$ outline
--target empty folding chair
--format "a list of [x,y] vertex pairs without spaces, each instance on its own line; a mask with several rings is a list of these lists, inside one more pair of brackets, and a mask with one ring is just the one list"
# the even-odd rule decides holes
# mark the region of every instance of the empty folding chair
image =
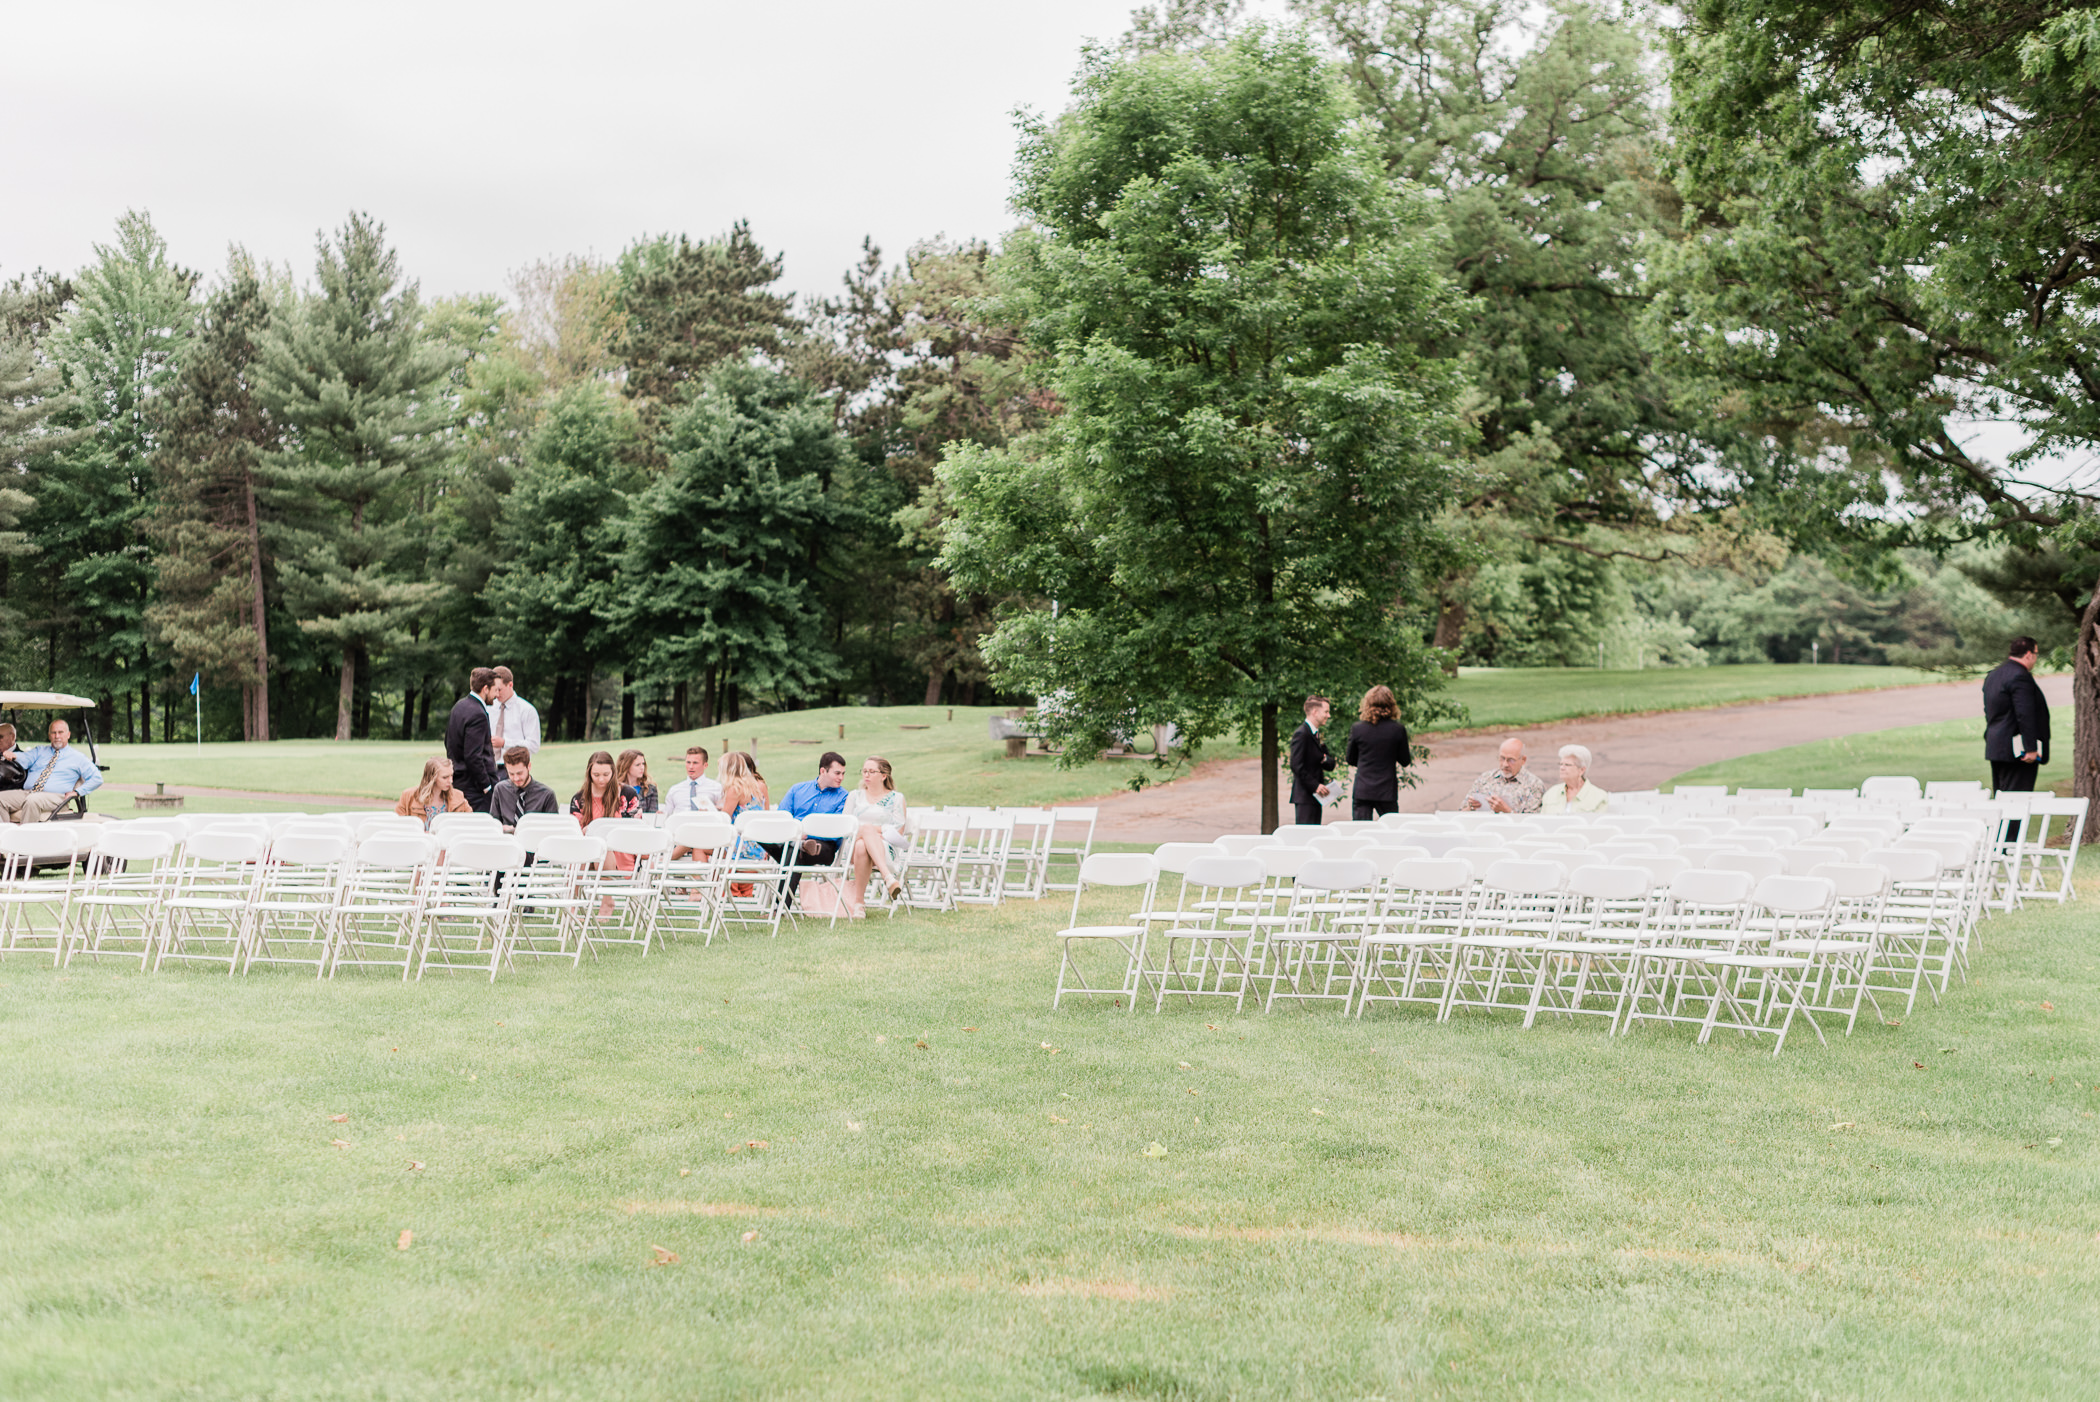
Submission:
[[415,973],[418,981],[434,966],[444,970],[486,971],[491,982],[507,959],[512,909],[518,890],[516,879],[525,868],[526,851],[514,836],[500,834],[491,839],[463,828],[448,832],[443,862],[430,871],[417,922],[422,954]]
[[1787,801],[1793,799],[1793,791],[1789,788],[1762,788],[1738,787],[1735,797],[1741,800],[1758,801]]
[[1862,998],[1872,1003],[1881,1016],[1879,1001],[1874,999],[1870,976],[1878,961],[1880,939],[1890,878],[1887,870],[1875,864],[1830,862],[1813,869],[1808,876],[1830,881],[1835,891],[1832,918],[1828,928],[1811,943],[1794,936],[1779,935],[1772,946],[1777,953],[1820,953],[1821,969],[1812,971],[1805,1006],[1810,1013],[1821,1012],[1844,1016],[1846,1036],[1853,1031]]
[[1820,801],[1830,803],[1843,803],[1860,798],[1859,789],[1811,788],[1804,787],[1801,797],[1803,801]]
[[1312,840],[1326,832],[1322,824],[1306,824],[1292,823],[1280,825],[1271,835],[1278,842],[1292,846],[1310,846]]
[[1699,786],[1676,785],[1671,792],[1677,799],[1719,799],[1728,797],[1729,791],[1727,785]]
[[1258,971],[1261,935],[1249,928],[1225,923],[1251,892],[1259,892],[1267,873],[1259,856],[1231,857],[1213,847],[1190,860],[1182,872],[1183,886],[1175,918],[1161,935],[1151,938],[1164,953],[1154,973],[1156,1013],[1170,991],[1192,1004],[1197,997],[1232,998],[1236,1010],[1244,1008],[1244,998]]
[[1045,888],[1050,847],[1056,826],[1055,816],[1049,808],[1014,808],[1001,810],[1013,818],[1013,831],[1008,864],[1002,889],[1006,896],[1040,900]]
[[1307,845],[1320,857],[1339,860],[1361,855],[1364,850],[1377,844],[1372,838],[1335,833],[1331,832],[1313,838]]
[[1925,977],[1935,944],[1949,939],[1948,928],[1959,919],[1954,890],[1940,882],[1940,856],[1923,848],[1898,849],[1884,848],[1867,852],[1862,863],[1880,869],[1887,879],[1874,956],[1868,975],[1869,990],[1904,994],[1906,1017],[1915,1005],[1915,994],[1923,982],[1937,1003],[1939,994]]
[[2036,794],[2030,809],[2030,839],[2026,846],[2020,887],[2021,895],[2060,903],[2077,897],[2072,877],[2090,801],[2085,797],[2060,798],[2047,794]]
[[374,836],[411,834],[421,836],[425,831],[422,821],[413,817],[391,813],[367,816],[357,822],[354,833],[355,840],[360,843]]
[[[1157,864],[1149,854],[1106,853],[1089,855],[1080,865],[1069,924],[1055,935],[1062,947],[1053,1004],[1056,1010],[1065,991],[1118,994],[1132,1010],[1143,978],[1143,960],[1149,922],[1142,920],[1096,925],[1079,925],[1079,910],[1090,890],[1116,889],[1140,891],[1139,912],[1149,912],[1158,877]],[[1119,956],[1123,967],[1113,987],[1104,975],[1091,984],[1085,977],[1077,953],[1103,946],[1115,952],[1102,955],[1111,966]]]
[[225,963],[229,974],[237,972],[247,949],[253,901],[268,845],[267,836],[259,831],[209,828],[188,839],[164,906],[159,951],[153,967],[164,967],[169,961]]
[[[1049,847],[1046,852],[1044,890],[1062,890],[1076,889],[1077,872],[1090,854],[1099,808],[1066,806],[1052,808],[1054,824]],[[1073,877],[1072,881],[1062,880],[1067,865]]]
[[345,967],[399,967],[404,982],[412,971],[427,874],[436,851],[426,834],[395,829],[361,839],[344,871],[342,893],[337,907],[334,945],[329,964],[329,978],[333,978]]
[[598,881],[600,912],[580,925],[575,958],[578,964],[586,952],[598,958],[598,946],[638,945],[645,958],[656,937],[655,918],[661,862],[669,849],[669,835],[661,829],[646,827],[616,827],[605,833],[594,831],[586,835],[604,839],[608,853]]
[[1651,877],[1639,868],[1591,865],[1569,873],[1564,903],[1541,948],[1524,1025],[1531,1027],[1541,1009],[1570,1018],[1592,1015],[1606,1019],[1607,1030],[1616,1026],[1624,1006],[1634,955],[1649,932]]
[[[537,850],[536,844],[542,837],[557,836],[571,836],[580,834],[581,828],[574,816],[563,813],[528,813],[520,815],[514,834],[529,855]],[[708,817],[718,817],[725,828],[728,822],[726,815],[702,815]]]
[[1782,848],[1775,854],[1781,863],[1781,874],[1804,876],[1811,874],[1815,867],[1829,863],[1847,861],[1847,851],[1837,845],[1802,844]]
[[1418,1003],[1441,1010],[1450,971],[1454,944],[1466,928],[1473,898],[1474,879],[1471,866],[1461,859],[1424,857],[1399,862],[1386,879],[1384,900],[1377,919],[1365,926],[1358,953],[1355,1010],[1359,1019],[1369,1002]]
[[142,970],[149,966],[157,944],[163,905],[170,887],[176,839],[166,831],[142,830],[129,823],[105,823],[70,901],[64,962],[69,965],[76,954],[85,952],[98,961],[106,953],[137,960]]
[[1482,877],[1480,893],[1469,914],[1468,926],[1454,942],[1452,968],[1438,1020],[1448,1020],[1455,1008],[1470,1007],[1487,1011],[1527,1009],[1539,952],[1559,918],[1565,899],[1565,872],[1556,862],[1501,859],[1492,863]]
[[1931,781],[1924,784],[1923,797],[1929,801],[1981,799],[1985,796],[1983,783],[1975,780],[1961,781]]
[[250,909],[251,929],[243,971],[251,970],[256,963],[313,965],[318,980],[325,972],[333,949],[337,910],[352,844],[341,830],[317,833],[286,832],[275,837],[259,875]]
[[753,810],[739,815],[734,823],[735,844],[717,859],[721,868],[722,894],[716,919],[718,928],[731,924],[765,927],[770,938],[776,936],[788,903],[788,867],[773,857],[774,850],[784,855],[801,838],[801,821],[786,812]]
[[[1170,842],[1161,844],[1152,852],[1162,880],[1162,888],[1156,891],[1152,905],[1146,917],[1157,925],[1184,923],[1190,916],[1188,902],[1196,897],[1185,879],[1189,867],[1200,859],[1225,855],[1214,843]],[[1167,906],[1168,892],[1163,888],[1167,877],[1176,878],[1172,909]]]
[[1705,963],[1710,954],[1732,952],[1741,945],[1753,884],[1748,872],[1688,869],[1672,877],[1659,910],[1633,952],[1619,1033],[1629,1032],[1635,1023],[1643,1020],[1685,1023],[1702,1026],[1719,977]]
[[606,854],[605,840],[581,833],[572,822],[567,833],[545,832],[534,838],[530,864],[506,876],[505,887],[511,894],[510,959],[560,957],[574,962],[582,924],[596,917],[600,910],[599,881]]
[[1244,856],[1263,846],[1274,845],[1272,839],[1266,834],[1227,834],[1215,839],[1215,845],[1230,856]]
[[1709,953],[1704,962],[1716,980],[1698,1042],[1708,1042],[1716,1029],[1732,1030],[1745,1037],[1775,1035],[1774,1056],[1778,1055],[1796,1014],[1805,1017],[1821,1042],[1826,1040],[1807,1005],[1807,991],[1829,956],[1836,891],[1833,882],[1818,878],[1772,876],[1759,883],[1752,898],[1759,922],[1773,932],[1764,946]]
[[986,811],[969,815],[966,831],[953,863],[954,902],[998,906],[1003,897],[1005,874],[1010,854],[1013,832],[1013,815]]
[[1676,875],[1690,868],[1690,863],[1680,856],[1664,854],[1632,855],[1619,859],[1616,864],[1638,868],[1649,875],[1652,889],[1659,890],[1666,887]]
[[665,826],[670,847],[659,869],[657,920],[659,942],[666,942],[674,935],[693,934],[710,944],[716,931],[716,919],[722,894],[722,871],[736,840],[728,814],[709,813],[674,815]]
[[1299,866],[1283,921],[1268,930],[1265,959],[1268,989],[1263,1009],[1272,1010],[1279,995],[1299,1001],[1336,1001],[1347,1011],[1357,985],[1356,956],[1362,942],[1361,916],[1373,910],[1378,894],[1378,876],[1371,863],[1360,858],[1334,859],[1316,858]]
[[436,815],[430,822],[429,832],[442,846],[455,839],[465,837],[481,839],[502,837],[501,824],[492,814],[477,812],[455,813],[449,812]]
[[1907,803],[1922,799],[1922,789],[1918,780],[1911,776],[1872,776],[1862,782],[1859,792],[1862,801],[1880,803]]
[[[969,829],[968,816],[943,812],[915,815],[912,844],[896,865],[902,888],[899,900],[891,905],[891,914],[900,908],[942,910],[955,910],[955,864]],[[1050,882],[1046,889],[1066,890],[1075,888],[1071,883]]]

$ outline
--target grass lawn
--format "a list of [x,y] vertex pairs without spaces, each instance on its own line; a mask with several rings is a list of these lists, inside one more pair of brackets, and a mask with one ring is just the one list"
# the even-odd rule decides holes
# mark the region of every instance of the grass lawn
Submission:
[[[1981,723],[1974,720],[1957,720],[1862,733],[1763,752],[1677,774],[1666,790],[1678,784],[1787,787],[1852,787],[1871,775],[1909,774],[1923,780],[1975,780],[1990,786],[1991,772],[1982,757]],[[2066,763],[2043,766],[2038,782],[2043,787],[2071,782]]]
[[[813,773],[816,759],[827,747],[841,750],[854,771],[865,754],[881,753],[895,765],[898,785],[914,803],[1043,804],[1073,801],[1118,790],[1139,774],[1152,781],[1165,776],[1145,759],[1101,761],[1066,770],[1041,754],[1010,762],[989,735],[987,719],[1002,712],[990,707],[844,707],[777,714],[722,727],[626,742],[546,745],[535,769],[564,798],[580,785],[585,759],[595,749],[643,748],[659,786],[681,775],[684,747],[704,743],[717,759],[727,749],[754,749],[775,795]],[[1908,669],[1843,666],[1734,666],[1694,669],[1601,672],[1572,669],[1466,672],[1452,686],[1476,726],[1522,725],[1580,715],[1721,705],[1757,698],[1913,684],[1938,678]],[[237,743],[100,746],[114,782],[165,783],[174,791],[205,787],[294,794],[392,799],[418,779],[423,761],[443,747],[431,742],[301,740],[254,746]],[[259,811],[257,802],[199,796],[189,798],[185,811]],[[1205,759],[1245,756],[1254,750],[1225,740],[1205,748]],[[106,812],[130,814],[130,797],[112,791],[97,805]],[[288,806],[317,811],[324,806],[307,800]]]
[[1696,668],[1601,671],[1586,669],[1463,669],[1449,693],[1467,706],[1473,727],[1526,725],[1585,715],[1689,709],[1779,697],[1874,689],[1946,681],[1948,677],[1906,668],[1845,665],[1814,666],[1755,664]]
[[1512,1018],[1234,1013],[1224,1005],[1129,1016],[1103,1001],[1049,1010],[1058,902],[799,932],[478,981],[216,976],[12,962],[0,968],[0,1196],[0,1397],[41,1398],[1234,1397],[2091,1396],[2100,1352],[2100,972],[2085,900],[1985,925],[1973,984],[1825,1048],[1803,1029],[1783,1054],[1651,1028],[1614,1042],[1595,1026],[1519,1029]]

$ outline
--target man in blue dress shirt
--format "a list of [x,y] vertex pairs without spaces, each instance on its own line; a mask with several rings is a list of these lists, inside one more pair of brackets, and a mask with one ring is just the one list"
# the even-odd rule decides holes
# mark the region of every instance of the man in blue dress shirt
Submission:
[[18,754],[27,771],[23,788],[0,792],[0,815],[16,824],[44,821],[76,795],[95,791],[104,781],[92,760],[69,748],[70,726],[63,720],[53,720],[48,728],[49,743]]
[[[814,814],[836,814],[844,811],[848,794],[843,785],[846,765],[844,757],[836,752],[826,752],[820,757],[818,777],[792,786],[779,804],[779,809],[803,820]],[[839,841],[804,838],[791,864],[797,866],[825,866],[832,861],[840,845]],[[790,892],[799,888],[799,873],[790,874]],[[776,861],[782,858],[783,853],[775,852]]]

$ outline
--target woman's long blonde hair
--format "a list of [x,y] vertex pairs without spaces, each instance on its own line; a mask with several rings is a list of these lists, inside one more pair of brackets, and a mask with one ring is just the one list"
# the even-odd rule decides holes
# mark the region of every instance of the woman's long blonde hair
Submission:
[[754,758],[746,752],[730,752],[723,757],[722,765],[725,811],[733,812],[754,798],[762,805],[768,801],[767,787]]
[[895,788],[892,775],[892,766],[886,758],[878,755],[868,755],[865,762],[877,764],[883,777],[884,788],[886,792],[894,792]]
[[449,777],[453,771],[453,763],[448,757],[440,755],[427,760],[414,796],[415,805],[419,808],[428,808],[436,799],[436,779],[441,772]]

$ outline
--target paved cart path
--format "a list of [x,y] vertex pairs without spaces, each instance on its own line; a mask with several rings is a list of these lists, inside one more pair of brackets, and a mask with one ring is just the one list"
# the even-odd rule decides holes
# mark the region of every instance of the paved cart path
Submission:
[[[1431,738],[1420,784],[1399,797],[1402,812],[1456,807],[1477,775],[1495,764],[1498,745],[1512,733],[1524,739],[1534,771],[1553,783],[1558,746],[1578,742],[1593,750],[1592,777],[1608,791],[1653,789],[1679,773],[1723,760],[1837,736],[1947,720],[1975,718],[1981,750],[1980,680],[1738,704],[1710,709],[1577,719],[1530,727]],[[1225,833],[1257,831],[1261,763],[1253,758],[1204,762],[1185,778],[1135,794],[1123,793],[1101,798],[1098,838],[1119,842],[1206,841]],[[2040,678],[2066,748],[2069,740],[2072,678],[2062,674]]]

